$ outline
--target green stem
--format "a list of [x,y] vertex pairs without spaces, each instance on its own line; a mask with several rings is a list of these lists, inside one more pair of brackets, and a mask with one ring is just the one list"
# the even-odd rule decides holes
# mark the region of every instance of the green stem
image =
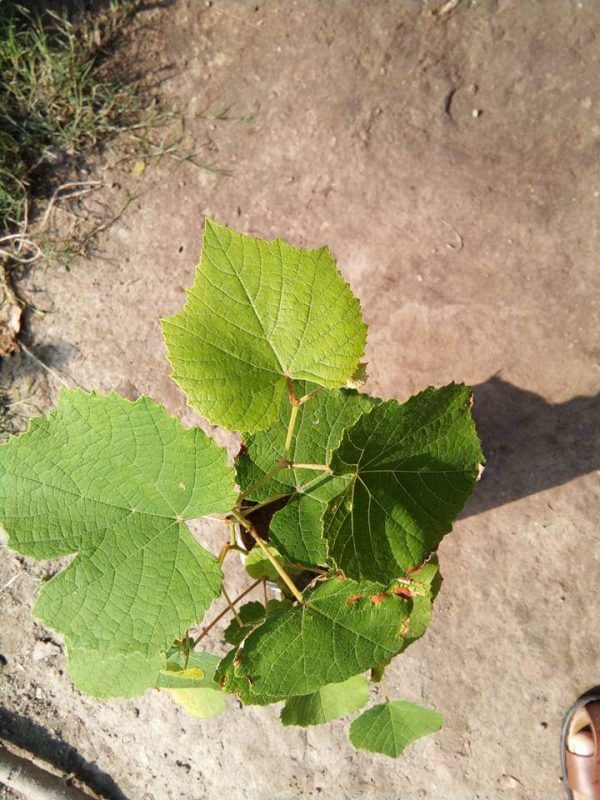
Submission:
[[326,576],[331,574],[330,570],[321,568],[313,567],[309,567],[303,564],[299,564],[291,562],[286,562],[287,566],[292,567],[295,569],[311,572],[317,575],[322,575]]
[[222,566],[228,553],[231,548],[230,543],[225,543],[221,548],[218,555],[218,562],[219,566]]
[[299,405],[295,404],[291,406],[291,412],[286,437],[284,448],[284,455],[286,459],[289,454],[291,447],[297,419],[299,409]]
[[228,542],[224,544],[219,552],[218,559],[219,566],[222,566],[228,553],[232,551],[236,551],[241,553],[247,556],[247,551],[236,544],[232,544]]
[[324,387],[319,386],[313,390],[302,397],[298,401],[298,405],[302,405],[307,402],[320,392],[323,391]]
[[242,626],[243,624],[241,619],[235,607],[224,586],[223,585],[221,590],[224,597],[228,605],[229,609],[230,609],[239,625]]
[[232,514],[246,529],[254,539],[261,549],[266,557],[271,563],[294,597],[301,603],[303,603],[302,595],[297,588],[287,573],[272,554],[267,546],[260,536],[251,522],[234,510]]
[[300,463],[292,462],[288,465],[293,469],[302,469],[320,471],[327,472],[331,472],[331,468],[327,465],[322,464]]
[[289,401],[292,406],[298,406],[299,402],[296,396],[294,385],[292,379],[288,376],[286,376],[286,384],[288,395]]

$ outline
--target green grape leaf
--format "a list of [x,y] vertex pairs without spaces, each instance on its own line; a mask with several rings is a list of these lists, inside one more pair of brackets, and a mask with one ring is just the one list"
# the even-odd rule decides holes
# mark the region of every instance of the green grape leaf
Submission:
[[[298,493],[292,497],[284,507],[273,516],[270,529],[270,537],[279,547],[286,557],[296,563],[307,565],[323,565],[329,563],[327,544],[324,535],[324,515],[327,509],[327,504],[318,498],[310,495]],[[329,486],[334,487],[330,482]]]
[[409,744],[420,738],[438,731],[442,727],[443,718],[440,713],[407,701],[391,701],[370,708],[353,721],[350,727],[349,737],[351,742],[356,748],[393,757],[398,757]]
[[366,338],[366,327],[361,319],[359,303],[339,273],[327,247],[308,251],[293,247],[279,239],[269,242],[245,236],[207,219],[205,228],[202,255],[193,287],[188,291],[184,310],[162,322],[173,378],[186,393],[189,403],[214,424],[233,430],[253,432],[267,428],[276,420],[279,408],[286,394],[286,379],[310,380],[327,388],[342,387],[353,375],[363,354]]
[[191,716],[203,719],[211,717],[223,712],[227,706],[226,695],[218,688],[178,689],[168,690],[175,701]]
[[69,673],[73,683],[78,689],[92,696],[104,699],[117,697],[130,698],[138,696],[153,685],[161,669],[165,667],[165,653],[155,652],[148,657],[139,651],[115,652],[108,650],[72,647],[67,643],[67,649],[69,660]]
[[442,581],[437,558],[435,556],[418,570],[411,573],[409,589],[413,604],[406,638],[412,643],[423,635],[431,622],[433,603],[439,591]]
[[187,664],[184,655],[180,653],[170,659],[165,670],[160,674],[157,686],[166,690],[176,702],[182,706],[192,717],[207,718],[222,712],[226,707],[226,697],[214,680],[215,669],[220,661],[220,657],[209,653],[193,652],[188,655]]
[[210,686],[214,686],[213,678],[216,667],[220,660],[218,656],[209,653],[199,652],[190,652],[187,657],[181,652],[176,652],[170,656],[158,677],[155,687],[168,689],[177,688],[196,688]]
[[309,695],[291,697],[286,701],[281,713],[282,723],[286,726],[292,725],[303,726],[319,725],[353,713],[363,707],[369,699],[369,685],[367,680],[358,674],[341,683],[327,685]]
[[245,604],[238,609],[238,618],[232,618],[223,635],[225,642],[234,645],[239,645],[248,634],[256,627],[264,621],[265,615],[265,606],[261,603],[257,601],[252,601]]
[[68,566],[43,585],[33,612],[46,624],[66,635],[79,685],[88,685],[84,672],[97,662],[98,678],[90,677],[90,687],[102,679],[102,692],[108,692],[110,680],[124,683],[138,662],[154,666],[154,680],[149,679],[150,666],[140,670],[146,677],[126,685],[154,685],[159,657],[193,623],[200,621],[212,599],[219,595],[222,575],[216,559],[196,542],[183,520],[226,511],[235,503],[234,474],[226,462],[226,453],[199,429],[186,430],[161,407],[145,396],[132,403],[114,394],[104,396],[79,390],[62,390],[57,408],[47,417],[32,421],[29,431],[0,447],[0,521],[9,535],[9,545],[21,553],[43,559],[78,553]]
[[[270,528],[270,537],[282,554],[292,562],[310,565],[326,563],[328,558],[327,543],[324,537],[323,517],[329,501],[342,493],[351,480],[350,476],[334,476],[303,469],[285,469],[250,494],[251,499],[259,501],[278,495],[291,495],[289,502],[273,516]],[[332,453],[339,444],[345,429],[353,424],[379,400],[352,390],[323,390],[299,408],[295,435],[289,457],[291,461],[299,463],[328,464]],[[282,404],[277,421],[270,429],[245,437],[246,450],[235,460],[238,481],[243,492],[262,478],[282,456],[290,414],[290,405],[287,401]],[[295,382],[294,387],[297,397],[305,396],[316,388],[315,383]]]
[[329,546],[329,554],[349,578],[376,580],[387,583],[397,576],[422,563],[451,528],[452,523],[471,493],[484,459],[470,411],[471,389],[462,385],[451,384],[440,389],[429,388],[401,405],[392,400],[377,404],[344,433],[341,443],[332,456],[331,467],[334,474],[352,477],[344,493],[330,502],[325,519],[325,533]]
[[[398,579],[387,589],[394,594],[411,600],[411,607],[410,616],[403,630],[405,641],[404,649],[418,639],[423,636],[431,621],[433,602],[441,586],[442,581],[436,556],[432,556],[429,561],[418,570],[411,573],[410,579]],[[391,657],[371,669],[370,680],[374,683],[378,683],[382,680],[385,669],[391,660]]]
[[238,611],[239,622],[235,616],[224,631],[224,639],[228,644],[239,645],[248,634],[264,621],[267,616],[272,616],[287,610],[293,606],[289,600],[276,600],[274,599],[267,602],[266,607],[261,603],[257,601],[252,601],[241,606]]
[[309,694],[328,684],[341,682],[389,659],[402,650],[405,644],[404,635],[408,627],[411,601],[384,589],[379,583],[332,579],[320,582],[304,592],[304,602],[265,620],[263,624],[247,636],[240,648],[219,666],[217,678],[226,691],[239,693],[245,703],[269,703],[292,696]]
[[[266,556],[261,547],[255,545],[245,558],[244,566],[249,575],[254,579],[265,578],[271,581],[276,582],[280,580],[280,576],[270,560]],[[300,573],[301,569],[290,565],[273,546],[265,546],[278,563],[283,566],[288,574],[292,576]]]

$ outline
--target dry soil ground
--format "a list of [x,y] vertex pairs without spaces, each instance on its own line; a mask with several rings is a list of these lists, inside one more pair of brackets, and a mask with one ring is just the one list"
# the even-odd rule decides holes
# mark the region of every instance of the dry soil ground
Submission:
[[[191,423],[195,419],[169,376],[157,319],[179,308],[193,274],[205,214],[261,237],[281,235],[300,245],[330,244],[362,305],[369,328],[370,391],[402,399],[423,386],[459,379],[473,384],[489,468],[466,512],[439,549],[445,580],[430,631],[391,670],[393,695],[424,702],[444,711],[444,731],[418,743],[396,761],[353,751],[346,740],[346,722],[309,730],[280,728],[277,709],[237,709],[205,722],[191,719],[156,691],[134,702],[95,702],[72,690],[61,650],[29,615],[37,584],[47,567],[25,562],[25,572],[0,599],[0,650],[8,661],[1,678],[0,734],[33,747],[63,767],[95,774],[95,783],[131,800],[306,798],[401,800],[540,799],[561,798],[557,747],[561,715],[581,690],[600,681],[600,523],[600,282],[598,221],[600,212],[600,6],[591,0],[464,0],[446,15],[419,1],[258,0],[251,2],[182,0],[146,11],[131,44],[141,62],[161,76],[160,94],[185,110],[185,144],[228,175],[165,159],[138,177],[118,178],[122,188],[138,197],[101,239],[98,259],[33,274],[22,289],[49,313],[31,320],[36,354],[83,386],[150,394]],[[0,587],[24,567],[5,549],[0,564]],[[32,366],[22,357],[10,363],[17,377]],[[48,403],[59,386],[48,378]]]

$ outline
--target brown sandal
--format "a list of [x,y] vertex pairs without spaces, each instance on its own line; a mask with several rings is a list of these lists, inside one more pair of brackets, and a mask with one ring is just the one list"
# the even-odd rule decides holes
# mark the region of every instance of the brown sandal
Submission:
[[566,714],[562,727],[561,746],[561,760],[563,780],[569,800],[600,800],[600,692],[597,687],[581,696]]

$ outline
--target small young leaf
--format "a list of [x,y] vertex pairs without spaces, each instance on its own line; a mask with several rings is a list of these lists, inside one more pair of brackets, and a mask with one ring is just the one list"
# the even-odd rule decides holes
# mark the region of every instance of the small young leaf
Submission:
[[246,703],[268,703],[296,695],[307,695],[328,684],[341,682],[372,667],[385,662],[399,652],[404,646],[403,632],[408,625],[411,601],[388,592],[380,584],[331,578],[306,591],[303,603],[268,619],[246,638],[234,657],[230,657],[218,667],[218,679],[227,692],[239,692]]
[[358,674],[341,683],[327,685],[309,695],[291,697],[286,701],[281,713],[282,723],[286,726],[292,725],[307,726],[322,724],[350,714],[358,710],[366,704],[369,698],[369,685],[367,680]]
[[[342,493],[352,479],[348,476],[334,476],[303,469],[285,469],[253,493],[250,498],[259,501],[277,495],[292,495],[286,506],[274,515],[270,530],[271,540],[290,561],[308,565],[325,564],[328,556],[327,545],[323,533],[323,517],[329,501]],[[353,424],[378,401],[350,390],[321,391],[299,408],[296,433],[289,456],[296,463],[328,464],[333,450],[338,446],[345,429]],[[286,400],[280,408],[278,420],[269,430],[246,437],[246,450],[236,460],[238,481],[243,491],[265,475],[282,455],[290,413],[290,404]],[[315,383],[295,382],[294,387],[298,398],[316,389]]]
[[194,717],[203,719],[211,717],[223,712],[227,706],[226,695],[217,687],[215,688],[202,688],[176,689],[168,690],[175,701],[184,708],[187,713]]
[[357,748],[393,757],[398,757],[410,743],[422,737],[438,731],[443,723],[443,716],[437,712],[407,701],[392,701],[371,707],[351,723],[349,736],[351,743]]
[[342,387],[353,375],[363,354],[367,329],[361,319],[359,303],[343,280],[327,247],[309,251],[293,247],[278,239],[268,242],[239,234],[226,227],[206,220],[202,256],[183,311],[163,321],[163,330],[174,379],[185,391],[191,405],[212,422],[233,430],[252,432],[268,428],[275,420],[282,401],[286,395],[286,378],[309,380],[328,388]]
[[386,583],[423,562],[450,529],[454,519],[468,498],[476,481],[483,458],[470,411],[470,388],[452,384],[440,389],[429,388],[401,405],[393,400],[377,404],[346,431],[339,447],[332,456],[331,467],[336,475],[351,475],[351,481],[343,494],[331,501],[325,517],[325,533],[330,555],[347,576],[357,579],[372,579]]
[[217,656],[209,653],[199,652],[189,652],[187,659],[183,653],[177,652],[170,657],[160,673],[155,687],[168,689],[177,688],[195,688],[213,686],[213,680],[215,669],[221,659]]
[[199,429],[186,430],[161,407],[145,396],[132,403],[114,394],[103,396],[78,390],[62,390],[57,408],[45,419],[33,420],[29,431],[0,448],[0,520],[8,532],[10,545],[21,553],[43,559],[78,553],[68,567],[42,586],[34,611],[46,624],[66,634],[79,686],[100,685],[104,694],[133,673],[132,663],[145,663],[136,682],[129,682],[128,694],[154,684],[158,670],[150,677],[163,652],[193,623],[199,621],[213,598],[219,596],[222,573],[215,558],[197,543],[183,521],[229,510],[236,500],[233,470],[226,465],[226,453]]
[[166,689],[171,696],[191,715],[200,718],[207,718],[222,712],[226,707],[226,699],[222,691],[214,680],[215,670],[220,660],[218,656],[208,653],[189,653],[186,667],[184,655],[180,654],[170,659],[166,670],[161,673],[157,686]]

